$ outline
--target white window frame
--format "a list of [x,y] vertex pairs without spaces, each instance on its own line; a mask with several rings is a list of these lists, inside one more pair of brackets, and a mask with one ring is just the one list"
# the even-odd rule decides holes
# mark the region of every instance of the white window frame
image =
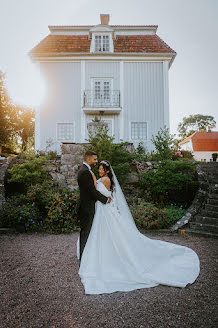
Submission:
[[[57,142],[75,142],[75,121],[63,121],[59,122],[56,122],[56,138]],[[58,125],[60,124],[72,124],[73,128],[73,138],[71,139],[59,139],[58,136],[59,132],[58,129]]]
[[[92,34],[92,38],[91,42],[90,51],[92,53],[100,53],[104,54],[105,53],[109,53],[114,52],[114,46],[113,42],[112,33],[110,32],[107,33],[103,32],[97,32],[99,33],[93,32]],[[95,36],[108,36],[109,38],[109,51],[95,51]]]
[[[148,139],[148,122],[146,121],[130,121],[129,128],[129,132],[130,140],[135,141],[139,141],[139,140],[143,141],[147,141]],[[146,123],[146,138],[132,138],[132,123]]]
[[[95,34],[94,37],[94,52],[97,53],[101,53],[110,52],[110,35],[108,34],[107,34],[97,33],[99,34]],[[96,37],[100,38],[98,37],[100,37],[101,48],[102,50],[97,50],[96,47]],[[104,41],[103,43],[104,37],[107,37],[108,39],[108,47],[109,49],[107,50],[103,50],[104,45]]]
[[[109,88],[110,95],[109,100],[110,104],[112,103],[112,99],[113,83],[113,78],[111,77],[95,77],[91,78],[91,86],[92,102],[92,106],[94,106],[95,100],[94,101],[95,87],[95,83],[96,81],[107,82],[109,81],[110,83],[110,90]],[[105,107],[107,106],[103,106],[101,107]]]

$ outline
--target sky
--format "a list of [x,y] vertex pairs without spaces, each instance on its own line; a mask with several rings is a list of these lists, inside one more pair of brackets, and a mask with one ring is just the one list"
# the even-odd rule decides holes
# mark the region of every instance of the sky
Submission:
[[110,25],[158,25],[157,33],[170,47],[176,51],[177,55],[169,71],[170,130],[171,133],[176,134],[179,122],[181,122],[183,117],[196,114],[213,115],[217,123],[217,127],[213,131],[218,129],[218,0],[79,0],[0,0],[1,17],[0,22],[0,70],[6,74],[6,87],[14,103],[35,108],[40,105],[46,92],[46,85],[40,76],[39,67],[29,59],[28,52],[49,33],[48,25],[96,25],[100,23],[100,14],[110,14]]

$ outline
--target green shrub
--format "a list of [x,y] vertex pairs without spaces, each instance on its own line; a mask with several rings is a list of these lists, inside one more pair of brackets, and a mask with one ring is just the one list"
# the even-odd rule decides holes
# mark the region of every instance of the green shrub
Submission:
[[0,210],[0,222],[7,227],[23,227],[27,231],[40,231],[52,233],[72,232],[74,230],[78,229],[79,224],[78,219],[73,212],[78,199],[78,192],[74,193],[69,190],[55,186],[53,183],[46,181],[42,185],[38,184],[29,187],[26,194],[18,194],[14,195],[9,199],[7,201]]
[[145,202],[144,200],[140,199],[139,199],[137,204],[130,207],[132,215],[138,228],[141,229],[158,229],[165,228],[168,226],[167,217],[167,210],[158,208],[157,206],[151,203]]
[[43,218],[41,217],[37,207],[35,205],[27,195],[18,194],[13,196],[4,204],[0,210],[0,221],[2,225],[6,227],[17,228],[22,227],[26,230],[35,231],[42,231]]
[[155,156],[157,160],[167,160],[172,158],[172,156],[174,148],[174,136],[170,134],[169,129],[170,128],[166,128],[164,129],[160,128],[160,129],[155,137],[152,135],[152,143],[154,144],[156,152]]
[[192,160],[194,157],[194,156],[192,152],[188,150],[181,150],[181,154],[182,154],[184,159],[185,158]]
[[197,180],[196,163],[183,159],[178,161],[162,161],[161,163],[157,163],[157,169],[150,170],[146,173],[140,175],[140,185],[143,190],[149,192],[151,195],[153,200],[156,201],[165,203],[174,202],[178,204],[184,204],[185,206],[189,206],[194,197],[197,190],[199,184]]
[[10,189],[10,184],[13,184],[13,189],[17,191],[22,190],[20,191],[25,192],[27,190],[28,186],[33,185],[37,183],[41,183],[46,179],[48,179],[48,174],[41,165],[48,159],[45,157],[43,158],[38,158],[31,160],[28,161],[22,164],[15,164],[12,168],[8,170],[9,176],[7,180],[7,184],[8,184]]
[[147,202],[143,199],[138,199],[130,208],[133,217],[136,224],[139,229],[161,229],[168,228],[174,224],[185,214],[186,210],[182,208],[182,206],[178,207],[178,206],[169,205],[163,208],[159,208],[158,206],[151,202]]

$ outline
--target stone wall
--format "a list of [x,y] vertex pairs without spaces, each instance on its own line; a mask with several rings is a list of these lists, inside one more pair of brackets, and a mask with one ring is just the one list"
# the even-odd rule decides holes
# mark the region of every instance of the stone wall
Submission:
[[84,151],[83,144],[62,144],[61,150],[62,154],[60,159],[50,160],[46,162],[43,166],[47,172],[51,175],[54,181],[58,183],[62,187],[64,187],[72,190],[72,191],[78,188],[77,181],[77,174],[79,167],[83,161],[83,155]]

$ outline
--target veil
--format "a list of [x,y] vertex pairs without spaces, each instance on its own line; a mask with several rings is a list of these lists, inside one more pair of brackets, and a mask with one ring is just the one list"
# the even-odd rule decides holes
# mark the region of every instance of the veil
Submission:
[[113,169],[111,165],[110,166],[113,177],[114,183],[114,189],[112,195],[112,199],[111,203],[116,207],[119,213],[123,218],[128,226],[132,229],[133,228],[137,230],[137,232],[139,232],[137,228],[134,220],[131,213],[126,200],[119,183]]

